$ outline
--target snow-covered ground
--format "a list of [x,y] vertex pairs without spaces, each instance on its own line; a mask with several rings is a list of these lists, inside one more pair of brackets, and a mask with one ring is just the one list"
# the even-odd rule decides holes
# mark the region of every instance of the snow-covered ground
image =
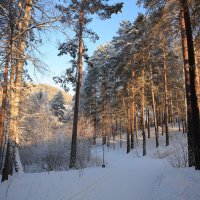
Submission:
[[[200,200],[200,172],[193,169],[195,168],[175,168],[171,166],[170,162],[174,164],[179,158],[185,150],[186,137],[181,133],[172,133],[170,140],[171,145],[169,147],[165,147],[165,137],[160,135],[160,147],[156,150],[154,138],[147,140],[147,156],[142,158],[142,144],[140,139],[138,147],[127,155],[125,149],[125,142],[124,144],[124,148],[120,149],[118,142],[115,145],[115,150],[106,148],[105,152],[106,168],[96,167],[98,168],[89,168],[82,170],[74,170],[63,172],[59,172],[24,174],[15,174],[8,182],[0,183],[0,200],[133,200]],[[98,148],[93,150],[94,155],[102,156],[102,148]]]

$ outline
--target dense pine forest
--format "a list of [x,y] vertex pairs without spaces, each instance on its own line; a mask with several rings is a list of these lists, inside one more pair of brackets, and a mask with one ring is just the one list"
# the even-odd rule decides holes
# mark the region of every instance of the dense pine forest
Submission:
[[[33,182],[37,182],[34,175],[46,180],[45,172],[69,173],[64,175],[68,181],[61,180],[54,174],[49,178],[49,182],[55,181],[55,185],[63,185],[58,188],[60,196],[51,195],[34,197],[33,199],[81,199],[85,200],[104,199],[131,199],[131,191],[138,187],[135,192],[136,199],[148,199],[148,195],[141,194],[136,192],[145,188],[150,190],[150,186],[141,181],[141,188],[131,179],[152,180],[156,177],[152,199],[160,199],[159,194],[164,199],[191,199],[195,200],[200,198],[198,188],[200,181],[200,125],[199,121],[200,93],[200,0],[137,0],[133,1],[83,0],[50,1],[46,0],[0,0],[0,142],[0,167],[1,173],[0,200],[10,199],[14,200],[31,199],[34,192]],[[33,78],[39,74],[47,74],[50,69],[42,58],[41,48],[45,43],[44,36],[52,35],[56,38],[56,32],[66,40],[57,42],[57,53],[53,56],[66,59],[67,63],[62,73],[51,78],[58,88],[43,84],[36,84]],[[95,29],[91,29],[91,24],[98,18],[102,24],[116,16],[122,14],[124,7],[127,3],[141,9],[133,21],[127,20],[121,21],[115,34],[111,40],[97,47],[91,55],[90,50],[90,44],[94,43],[100,39]],[[161,186],[166,187],[170,181],[181,185],[182,179],[173,179],[177,172],[192,189],[191,191],[183,186],[181,194],[173,192],[176,198],[170,196],[171,189],[161,190]],[[20,189],[14,186],[9,195],[9,189],[18,180],[23,185],[28,188],[24,197],[18,197],[11,196]],[[113,196],[112,189],[117,192],[118,188],[115,178],[123,179],[126,175],[122,176],[127,171],[127,186],[117,195]],[[88,186],[74,178],[77,170],[80,177],[84,176],[83,170],[88,170]],[[113,185],[108,196],[98,196],[101,189],[109,193],[109,184]],[[60,191],[65,183],[69,189],[69,193],[64,193]],[[32,174],[32,182],[30,187],[26,174]],[[170,171],[174,168],[184,168],[189,171]],[[72,188],[68,185],[69,179],[75,184]],[[156,175],[165,165],[166,169]],[[102,176],[99,170],[105,170]],[[103,29],[105,35],[109,31]],[[1,198],[1,192],[6,194]],[[46,191],[45,187],[40,189]],[[191,176],[186,176],[186,172]]]

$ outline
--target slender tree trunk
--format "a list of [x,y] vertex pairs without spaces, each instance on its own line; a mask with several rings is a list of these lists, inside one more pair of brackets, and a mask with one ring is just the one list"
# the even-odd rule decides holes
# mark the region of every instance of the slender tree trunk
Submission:
[[70,161],[69,168],[75,168],[76,164],[76,158],[77,140],[77,136],[78,118],[79,110],[80,92],[82,80],[82,63],[83,45],[83,39],[82,37],[83,33],[84,15],[84,9],[83,0],[79,16],[79,44],[78,63],[78,79],[76,85],[75,103],[74,110],[73,124],[72,137],[71,146]]
[[163,44],[163,56],[164,72],[164,85],[165,101],[165,124],[166,140],[166,146],[170,145],[169,144],[169,137],[168,122],[168,96],[167,81],[167,71],[166,56],[165,47]]
[[[185,133],[189,132],[188,131],[188,126],[187,128],[188,122],[188,118],[187,109],[188,111],[187,106],[187,97],[186,92],[184,94],[184,123],[185,123],[184,125],[185,129]],[[183,72],[184,86],[184,90],[186,91],[186,78],[185,78],[186,76],[185,65],[183,65]],[[183,58],[185,61],[183,47],[183,43],[182,41],[182,46]],[[183,22],[184,24],[184,20],[182,16],[180,20],[181,24]],[[182,28],[180,29],[183,31]],[[185,44],[188,42],[184,41],[186,42]],[[182,25],[180,26],[182,27]],[[189,93],[188,95],[190,95]]]
[[131,128],[132,126],[131,130],[132,128],[131,133],[131,149],[134,149],[134,137],[135,127],[134,129],[135,123],[135,106],[133,102],[132,107],[132,123],[130,124],[132,124]]
[[136,103],[136,109],[135,118],[135,122],[136,134],[136,138],[137,144],[138,146],[138,106]]
[[187,100],[186,95],[185,93],[184,98],[185,110],[183,111],[185,111],[184,115],[185,123],[185,133],[189,132],[188,131],[188,120],[187,107]]
[[169,96],[171,96],[170,100],[171,99],[170,103],[171,105],[170,104],[171,110],[171,123],[172,129],[175,125],[174,120],[174,112],[173,103],[172,92],[171,90],[171,95]]
[[122,120],[120,118],[120,148],[122,148]]
[[141,116],[142,124],[142,128],[143,144],[143,156],[147,155],[146,154],[146,141],[145,126],[145,114],[144,110],[145,98],[145,72],[143,67],[142,72],[142,77],[143,81],[142,86],[142,91],[141,106],[141,112],[142,118]]
[[132,123],[131,130],[131,149],[135,148],[134,147],[134,136],[135,128],[134,130],[135,122],[135,101],[134,97],[135,93],[134,88],[134,84],[135,72],[133,68],[132,70],[132,84],[131,88],[132,92],[132,121],[131,125]]
[[153,109],[154,125],[155,131],[156,147],[160,146],[159,145],[158,134],[158,127],[156,111],[155,95],[154,93],[153,78],[152,71],[152,67],[150,64],[150,85],[151,89],[152,105]]
[[179,106],[178,99],[178,95],[176,92],[176,105],[177,115],[177,119],[179,130],[180,133],[181,129],[181,123],[180,112],[179,108],[178,104]]
[[131,152],[130,151],[130,139],[131,125],[131,116],[130,109],[128,106],[127,113],[127,153]]
[[185,133],[185,129],[184,124],[185,126],[184,119],[182,117],[182,129],[183,135]]
[[93,141],[93,145],[96,145],[96,135],[97,127],[97,123],[96,116],[95,116],[93,121],[94,127]]
[[147,110],[147,120],[148,118],[147,124],[148,134],[148,138],[152,137],[151,136],[150,127],[150,118],[149,107]]
[[164,118],[163,111],[161,111],[161,125],[162,131],[162,135],[164,135],[164,125],[163,127],[164,122]]

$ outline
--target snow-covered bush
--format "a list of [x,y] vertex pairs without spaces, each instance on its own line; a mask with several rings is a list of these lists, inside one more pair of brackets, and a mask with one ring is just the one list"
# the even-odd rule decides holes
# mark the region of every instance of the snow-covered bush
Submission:
[[173,140],[172,148],[173,152],[172,153],[168,158],[168,161],[172,167],[179,168],[184,168],[188,166],[188,149],[187,145],[186,134],[184,138],[183,136],[185,135],[178,135],[174,134],[172,142]]
[[[29,97],[25,98],[21,105],[20,136],[20,154],[22,162],[25,172],[33,172],[59,170],[64,170],[68,169],[70,157],[72,122],[68,120],[69,121],[58,120],[58,117],[64,116],[64,102],[62,94],[58,93],[54,96],[53,100],[49,102],[47,93],[41,92],[31,94]],[[86,168],[91,159],[91,155],[90,151],[91,147],[91,141],[88,137],[90,136],[83,136],[79,135],[78,139],[77,152],[77,157],[76,168],[81,169]],[[53,107],[55,112],[51,112]]]
[[92,144],[90,139],[82,138],[78,140],[77,153],[77,158],[76,167],[79,168],[85,168],[90,160],[91,158],[91,148]]

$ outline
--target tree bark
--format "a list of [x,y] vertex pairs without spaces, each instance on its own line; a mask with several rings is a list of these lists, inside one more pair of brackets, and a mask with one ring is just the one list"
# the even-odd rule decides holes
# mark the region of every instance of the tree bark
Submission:
[[4,73],[3,88],[2,101],[0,117],[0,170],[2,169],[3,161],[3,157],[4,151],[3,147],[4,135],[4,128],[6,116],[6,105],[7,99],[8,81],[8,74],[10,58],[10,49],[9,51],[10,45],[10,40],[9,42],[7,38],[6,46],[5,63]]
[[152,137],[151,136],[150,127],[150,118],[149,107],[147,110],[147,121],[148,119],[147,124],[148,134],[148,138]]
[[97,135],[96,137],[97,127],[97,123],[96,116],[94,116],[93,123],[94,127],[93,140],[93,145],[96,145],[96,139]]
[[167,71],[166,56],[166,52],[164,44],[163,46],[163,57],[164,73],[164,86],[165,102],[165,126],[166,142],[166,146],[170,145],[169,144],[169,137],[168,122],[168,95],[167,80]]
[[21,93],[22,81],[24,62],[25,60],[24,55],[26,44],[27,33],[26,30],[28,29],[31,16],[32,2],[32,0],[27,0],[26,3],[24,18],[22,23],[19,23],[19,31],[20,29],[22,33],[20,38],[19,41],[19,45],[18,50],[19,54],[16,54],[20,56],[18,59],[16,72],[15,85],[15,90],[14,99],[12,99],[13,104],[11,105],[13,110],[13,112],[10,117],[13,119],[14,125],[13,125],[15,137],[15,169],[17,172],[22,171],[23,171],[22,165],[19,158],[19,111],[19,106],[21,98]]
[[80,92],[82,81],[82,63],[83,45],[83,37],[82,39],[83,33],[84,15],[84,0],[82,0],[81,11],[80,9],[79,20],[79,44],[78,63],[78,70],[77,68],[78,74],[78,79],[76,85],[75,103],[74,110],[73,124],[72,137],[71,146],[70,161],[69,168],[75,168],[76,163],[76,159],[77,139],[78,118],[79,110]]
[[132,84],[131,88],[132,92],[132,121],[131,126],[132,124],[131,129],[131,149],[135,148],[134,147],[134,136],[135,128],[134,130],[135,124],[135,98],[134,100],[135,95],[134,84],[135,72],[133,67],[132,72]]
[[132,106],[132,121],[131,126],[132,124],[131,129],[131,149],[134,149],[134,136],[135,128],[134,130],[135,122],[135,106],[133,101]]
[[[22,166],[20,162],[19,155],[18,144],[19,146],[19,132],[18,128],[19,112],[19,107],[21,87],[23,70],[24,62],[24,55],[26,40],[27,32],[23,30],[27,30],[29,25],[31,9],[32,9],[32,0],[27,0],[25,6],[24,16],[23,19],[19,19],[17,24],[18,32],[17,34],[22,33],[18,39],[17,41],[12,42],[12,58],[11,60],[12,62],[10,78],[10,108],[9,135],[7,149],[5,162],[3,171],[2,180],[3,181],[8,179],[8,175],[12,175],[14,164],[15,166],[15,170],[18,171],[22,170]],[[21,3],[20,1],[18,5],[21,10]],[[18,59],[14,61],[14,56]],[[15,48],[18,48],[17,53],[15,49]]]
[[[187,2],[180,0],[180,19],[181,29],[182,45],[182,49],[184,61],[185,81],[186,96],[187,108],[187,127],[188,133],[187,131],[188,141],[188,155],[189,167],[191,167],[195,165],[195,155],[194,136],[195,135],[194,132],[195,130],[193,129],[195,125],[193,121],[192,106],[191,93],[190,86],[191,82],[190,71],[190,65],[189,60],[188,47],[186,31],[185,17],[184,10],[185,10],[184,6],[185,2],[187,5]],[[194,85],[194,79],[192,82],[193,82]],[[186,9],[188,9],[187,6]]]
[[145,72],[143,67],[142,72],[142,91],[141,106],[141,112],[142,118],[141,116],[142,124],[142,128],[143,144],[143,156],[147,155],[146,154],[146,141],[145,126],[145,114],[144,110],[145,98]]
[[171,112],[171,127],[173,128],[175,126],[174,119],[174,112],[173,103],[172,92],[171,90],[171,94],[170,97],[171,95],[170,100],[171,100],[170,102],[171,106],[170,104]]
[[[6,180],[8,180],[8,176],[11,175],[12,175],[13,171],[14,159],[15,141],[14,128],[14,123],[13,118],[10,117],[9,125],[10,123],[9,131],[7,147],[4,166],[2,173],[2,182]],[[13,105],[12,107],[14,96],[15,96],[14,91],[15,84],[14,81],[16,71],[16,67],[14,61],[14,53],[15,55],[14,49],[14,45],[13,43],[11,49],[12,53],[11,60],[11,65],[10,82],[10,115],[14,112],[13,109]],[[12,121],[12,125],[11,123]]]
[[131,133],[130,135],[131,129],[131,118],[130,107],[128,107],[127,110],[127,153],[131,152],[130,151],[130,137]]
[[150,85],[151,89],[152,105],[153,109],[154,123],[155,132],[156,146],[157,147],[159,146],[158,133],[158,127],[157,118],[156,113],[157,115],[156,111],[156,107],[155,98],[153,82],[152,67],[150,64]]
[[136,106],[135,111],[136,109],[135,118],[135,124],[136,132],[136,136],[137,146],[138,144],[138,106],[136,103]]
[[196,52],[195,61],[195,67],[196,65],[195,70],[195,83],[197,96],[198,106],[199,109],[200,107],[200,89],[199,76],[198,61],[197,56],[198,52],[196,49],[195,54]]

